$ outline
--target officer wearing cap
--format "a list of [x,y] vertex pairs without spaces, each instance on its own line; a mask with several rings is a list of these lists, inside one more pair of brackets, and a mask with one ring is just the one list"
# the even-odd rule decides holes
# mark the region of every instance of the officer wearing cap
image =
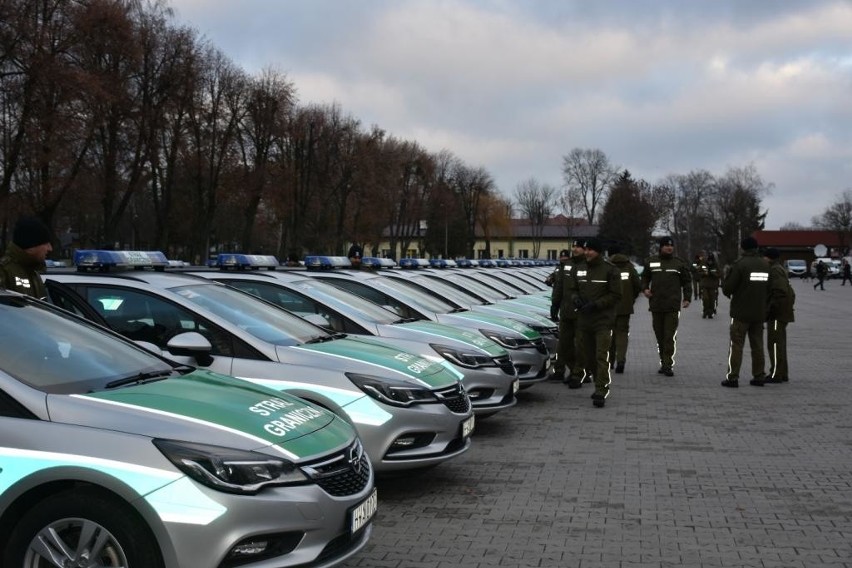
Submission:
[[769,358],[769,374],[764,381],[768,383],[780,383],[789,381],[787,357],[787,325],[794,321],[794,314],[795,292],[790,284],[787,271],[780,263],[780,254],[777,248],[771,248],[765,250],[763,256],[769,263],[769,295],[767,321],[767,347]]
[[689,263],[673,254],[674,244],[672,237],[666,236],[659,239],[659,253],[645,259],[642,277],[643,294],[649,299],[649,309],[652,313],[652,322],[657,344],[660,361],[659,373],[669,376],[674,376],[673,368],[676,351],[676,336],[681,308],[689,307],[692,291],[690,269]]
[[727,375],[721,386],[735,388],[739,386],[738,380],[743,357],[745,338],[748,336],[752,363],[752,377],[750,385],[764,387],[765,377],[765,361],[763,335],[763,325],[766,320],[769,292],[769,263],[758,253],[758,243],[754,237],[746,237],[741,242],[742,254],[731,266],[722,286],[723,294],[730,299],[730,340]]
[[[576,238],[572,244],[571,257],[561,262],[555,275],[554,280],[550,311],[551,319],[559,321],[559,334],[556,360],[554,366],[554,379],[566,382],[570,388],[579,388],[582,384],[586,374],[584,368],[582,353],[576,331],[576,325],[577,315],[567,288],[569,277],[573,267],[585,264],[585,241]],[[567,370],[568,376],[564,377]]]
[[593,371],[595,390],[591,397],[595,407],[603,407],[610,391],[609,387],[611,382],[609,354],[616,313],[616,307],[621,298],[621,273],[616,266],[603,258],[603,247],[598,239],[593,238],[586,241],[585,263],[572,267],[568,280],[567,288],[571,295],[571,301],[577,312],[577,330],[583,350],[583,354],[586,366]]
[[45,273],[47,256],[52,250],[50,231],[46,225],[36,217],[22,217],[17,222],[14,228],[12,241],[0,261],[0,287],[12,290],[38,298],[45,298],[47,294],[45,286],[39,273]]
[[552,272],[547,276],[544,282],[547,286],[552,287],[556,277],[562,266],[570,260],[571,256],[571,252],[567,249],[562,249],[559,253],[559,266]]

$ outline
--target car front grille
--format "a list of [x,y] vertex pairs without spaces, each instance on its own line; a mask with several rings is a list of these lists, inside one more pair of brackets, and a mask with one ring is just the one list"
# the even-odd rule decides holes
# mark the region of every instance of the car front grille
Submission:
[[539,338],[538,340],[533,341],[533,344],[535,348],[538,352],[543,354],[547,352],[547,348],[545,344],[543,339]]
[[464,414],[470,410],[471,406],[470,400],[460,383],[447,388],[435,391],[436,395],[446,407],[455,413]]
[[359,440],[355,440],[350,446],[328,458],[302,466],[302,470],[318,485],[332,496],[343,496],[350,495],[360,492],[367,484],[370,478],[371,467],[367,456]]
[[503,370],[507,374],[512,375],[516,374],[515,368],[509,356],[507,355],[505,356],[493,358],[498,367]]

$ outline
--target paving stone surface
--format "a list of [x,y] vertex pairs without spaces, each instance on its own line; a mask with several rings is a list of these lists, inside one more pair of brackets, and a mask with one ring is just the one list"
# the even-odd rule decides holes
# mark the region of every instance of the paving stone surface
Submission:
[[747,347],[739,390],[720,387],[727,368],[729,304],[720,294],[719,316],[702,320],[700,304],[694,303],[681,314],[674,378],[659,376],[657,354],[645,298],[637,299],[625,374],[613,375],[612,393],[603,410],[591,406],[591,384],[575,391],[557,383],[542,383],[522,392],[517,406],[478,423],[471,450],[462,456],[425,473],[379,482],[380,507],[370,545],[344,566],[402,568],[571,567],[589,568],[702,567],[852,567],[852,287],[828,280],[825,291],[814,290],[808,281],[795,280],[797,321],[788,327],[791,382],[759,388],[747,384],[751,358]]

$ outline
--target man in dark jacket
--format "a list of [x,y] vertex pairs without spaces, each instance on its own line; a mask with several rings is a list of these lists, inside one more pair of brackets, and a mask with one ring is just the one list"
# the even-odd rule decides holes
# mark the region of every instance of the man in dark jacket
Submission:
[[12,243],[8,247],[5,254],[0,260],[0,287],[12,290],[38,298],[44,298],[48,295],[40,273],[45,273],[47,256],[52,250],[50,231],[37,217],[22,217],[16,224],[13,233]]
[[659,254],[646,259],[642,275],[643,294],[649,299],[649,309],[652,313],[653,329],[656,337],[660,361],[659,373],[669,376],[673,376],[674,357],[676,352],[676,336],[681,308],[689,307],[692,290],[689,264],[681,258],[674,256],[674,245],[672,237],[666,236],[659,239]]
[[759,254],[757,241],[752,237],[746,237],[741,242],[742,254],[732,265],[723,283],[722,290],[726,297],[731,298],[730,307],[731,322],[730,327],[730,342],[727,374],[722,386],[735,388],[739,386],[738,380],[743,357],[745,338],[748,336],[752,362],[752,378],[749,383],[754,386],[765,386],[765,361],[763,339],[763,325],[767,318],[767,310],[769,294],[769,264]]
[[615,372],[619,374],[624,372],[628,347],[630,318],[634,311],[635,300],[642,289],[641,280],[633,264],[627,256],[621,253],[620,247],[613,246],[609,248],[609,261],[617,267],[620,273],[621,291],[621,298],[616,308],[616,315],[610,352],[610,363],[615,365]]
[[[553,289],[551,300],[551,319],[559,320],[559,334],[556,361],[554,365],[554,377],[558,380],[562,380],[571,388],[580,388],[585,376],[583,359],[576,330],[577,315],[567,288],[570,277],[572,267],[585,264],[585,241],[574,239],[570,259],[561,260],[557,271],[554,276]],[[568,376],[564,376],[567,370]]]
[[599,239],[589,239],[586,243],[586,264],[574,266],[568,279],[568,289],[571,294],[571,301],[578,313],[577,328],[583,347],[586,366],[593,369],[595,389],[592,398],[595,407],[603,407],[609,394],[610,376],[609,352],[615,318],[616,307],[621,297],[621,276],[619,270],[601,256],[603,249]]
[[718,266],[712,254],[708,256],[699,269],[699,274],[702,305],[702,318],[712,319],[716,312],[718,297],[718,291],[720,284],[720,279]]
[[787,325],[794,321],[794,313],[795,293],[790,284],[787,271],[779,262],[780,252],[775,248],[768,248],[764,253],[764,257],[769,263],[769,298],[767,320],[767,345],[770,366],[769,375],[764,381],[768,383],[777,383],[788,382],[789,378],[787,358]]

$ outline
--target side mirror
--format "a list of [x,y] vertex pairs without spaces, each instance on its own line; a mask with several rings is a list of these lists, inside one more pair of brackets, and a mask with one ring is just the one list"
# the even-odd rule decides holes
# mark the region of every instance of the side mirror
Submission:
[[185,332],[175,336],[168,341],[167,346],[168,352],[174,355],[190,356],[195,358],[200,366],[209,366],[215,360],[211,354],[212,350],[212,345],[204,336],[197,332]]

